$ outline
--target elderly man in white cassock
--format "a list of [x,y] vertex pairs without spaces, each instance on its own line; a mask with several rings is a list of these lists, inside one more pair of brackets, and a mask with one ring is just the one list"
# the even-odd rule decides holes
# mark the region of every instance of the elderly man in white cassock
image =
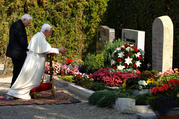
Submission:
[[17,78],[17,79],[10,89],[7,94],[7,98],[10,99],[16,98],[27,99],[31,99],[30,92],[31,89],[40,85],[40,81],[41,81],[44,70],[45,65],[46,55],[50,53],[54,53],[58,54],[59,52],[64,53],[65,53],[65,48],[62,47],[58,49],[56,48],[52,48],[48,42],[46,40],[47,37],[51,36],[52,32],[52,27],[48,24],[44,24],[41,29],[41,32],[36,33],[32,38],[28,46],[29,52],[27,56],[24,64],[20,73]]

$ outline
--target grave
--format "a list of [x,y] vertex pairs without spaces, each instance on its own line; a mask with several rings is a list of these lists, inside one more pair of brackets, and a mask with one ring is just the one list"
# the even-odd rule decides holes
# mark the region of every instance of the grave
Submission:
[[115,30],[116,29],[110,28],[107,26],[100,26],[98,29],[97,36],[96,51],[97,53],[101,53],[99,52],[103,51],[105,44],[107,44],[109,42],[113,42],[115,38]]
[[122,40],[126,42],[129,42],[130,44],[134,44],[137,48],[141,50],[144,55],[145,48],[144,50],[145,46],[145,33],[146,32],[137,30],[129,29],[122,29]]
[[153,23],[152,28],[152,69],[156,70],[160,72],[163,72],[171,68],[172,68],[173,58],[173,25],[172,21],[169,16],[163,16],[156,18]]

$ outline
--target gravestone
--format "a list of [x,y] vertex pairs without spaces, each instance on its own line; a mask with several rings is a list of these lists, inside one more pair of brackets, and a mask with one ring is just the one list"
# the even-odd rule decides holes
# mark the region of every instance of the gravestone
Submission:
[[152,69],[156,70],[160,72],[163,72],[171,68],[172,68],[173,58],[173,24],[170,18],[171,17],[166,16],[162,16],[157,18],[156,18],[153,23],[152,28]]
[[146,32],[137,30],[129,29],[122,29],[122,40],[131,43],[129,44],[134,44],[137,48],[141,50],[144,55],[145,48],[144,50],[145,46],[145,33]]
[[100,26],[98,29],[97,34],[98,32],[97,36],[96,51],[97,53],[101,53],[99,52],[103,51],[105,44],[109,42],[113,42],[115,38],[115,29],[111,28],[110,28],[107,26]]

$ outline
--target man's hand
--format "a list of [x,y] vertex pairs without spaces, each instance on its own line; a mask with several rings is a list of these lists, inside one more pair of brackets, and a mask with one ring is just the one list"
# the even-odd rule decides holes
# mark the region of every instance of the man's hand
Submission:
[[59,50],[60,53],[64,54],[66,51],[67,50],[63,47],[60,47]]

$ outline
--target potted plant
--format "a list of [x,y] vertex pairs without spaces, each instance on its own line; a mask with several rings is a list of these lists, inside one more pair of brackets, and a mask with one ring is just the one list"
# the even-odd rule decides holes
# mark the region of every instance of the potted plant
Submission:
[[174,108],[179,106],[179,102],[178,104],[179,98],[179,79],[172,79],[167,82],[168,83],[164,83],[160,86],[157,86],[152,89],[152,94],[150,98],[149,99],[149,103],[152,109],[153,109],[157,116],[161,117],[162,116],[167,116],[168,112],[169,112]]

